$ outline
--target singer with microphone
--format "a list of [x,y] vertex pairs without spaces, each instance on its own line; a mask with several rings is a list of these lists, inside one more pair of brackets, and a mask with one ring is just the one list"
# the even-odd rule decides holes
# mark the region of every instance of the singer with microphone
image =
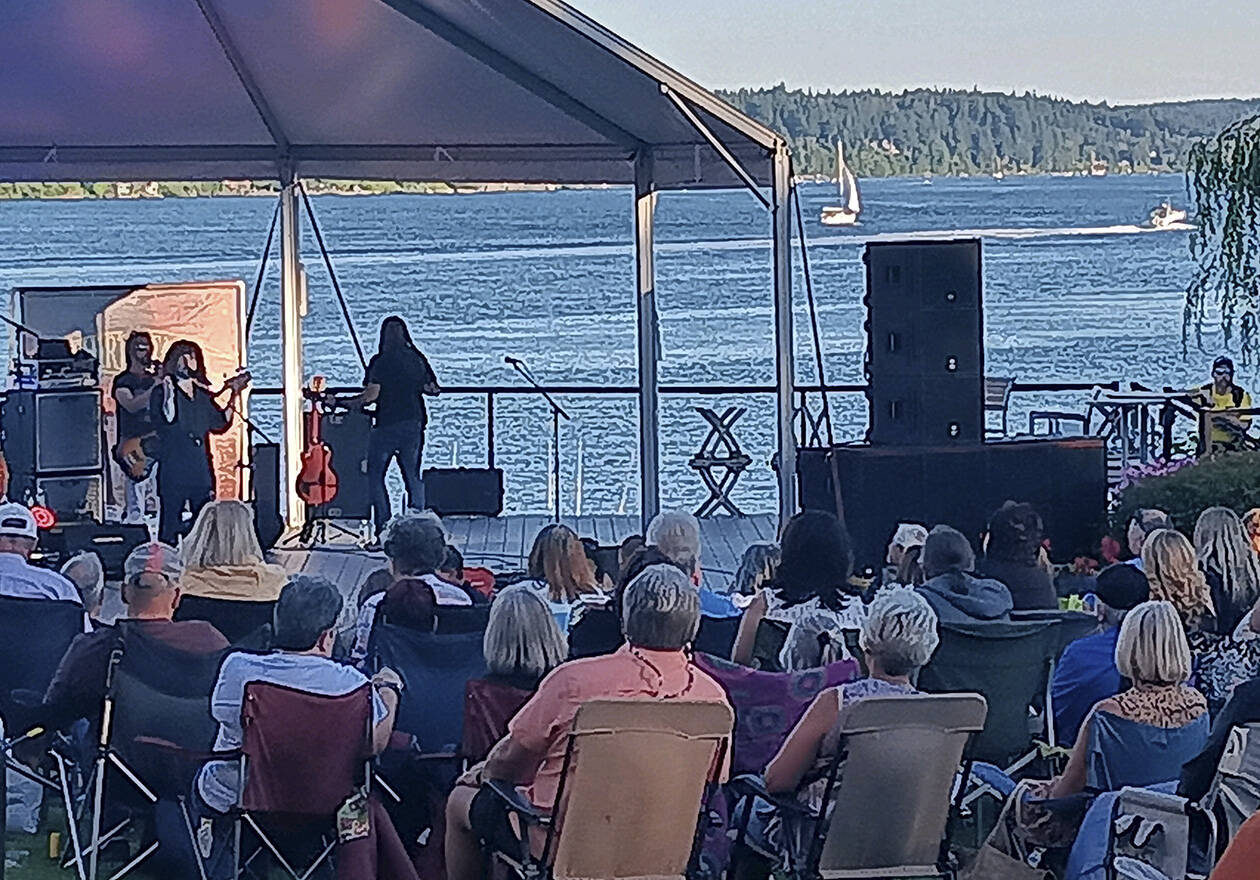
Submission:
[[407,508],[418,511],[424,509],[424,492],[420,474],[427,414],[424,396],[438,396],[440,390],[436,376],[426,357],[415,345],[403,319],[395,315],[386,318],[381,324],[377,351],[367,364],[363,391],[353,397],[338,399],[339,404],[348,407],[360,407],[375,403],[373,426],[369,436],[367,470],[375,533],[378,540],[393,511],[384,479],[391,461],[396,457],[404,481]]
[[153,359],[154,347],[150,333],[133,330],[125,341],[126,369],[112,380],[111,394],[117,406],[117,442],[112,454],[125,474],[125,506],[124,523],[139,524],[144,522],[147,506],[156,509],[156,464],[148,458],[153,451],[151,443],[155,436],[150,410],[150,400],[157,381]]
[[[160,461],[157,473],[157,490],[160,504],[159,541],[173,546],[188,530],[203,506],[215,498],[215,481],[209,435],[224,433],[230,426],[237,399],[250,380],[249,373],[243,372],[228,380],[218,392],[213,391],[207,378],[201,348],[193,341],[181,340],[172,344],[164,357],[160,372],[160,381],[151,395],[150,414],[157,435]],[[226,404],[221,407],[216,399],[225,392],[231,392]],[[187,507],[192,516],[186,526],[182,516]]]

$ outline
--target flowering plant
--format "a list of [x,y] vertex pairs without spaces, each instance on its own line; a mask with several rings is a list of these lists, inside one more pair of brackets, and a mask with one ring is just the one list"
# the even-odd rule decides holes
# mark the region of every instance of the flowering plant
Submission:
[[1198,459],[1192,456],[1170,460],[1158,458],[1146,463],[1128,466],[1120,472],[1116,489],[1121,491],[1150,477],[1167,476],[1198,463]]

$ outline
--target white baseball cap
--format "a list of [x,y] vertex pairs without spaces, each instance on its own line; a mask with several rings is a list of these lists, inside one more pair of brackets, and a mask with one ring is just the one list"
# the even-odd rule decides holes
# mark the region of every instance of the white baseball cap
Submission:
[[37,540],[38,531],[34,516],[28,508],[20,503],[8,502],[0,504],[0,536],[21,537]]

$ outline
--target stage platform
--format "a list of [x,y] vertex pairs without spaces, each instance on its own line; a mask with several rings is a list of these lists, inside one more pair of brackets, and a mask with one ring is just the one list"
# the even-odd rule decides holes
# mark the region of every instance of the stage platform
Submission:
[[[538,531],[552,520],[547,515],[506,515],[498,517],[446,517],[443,522],[469,565],[482,565],[498,572],[523,570],[533,541]],[[336,584],[348,598],[352,598],[366,574],[385,564],[384,553],[363,551],[349,535],[330,536],[330,541],[308,548],[279,546],[271,554],[273,560],[291,571],[322,575]],[[715,587],[724,586],[732,578],[745,548],[752,542],[775,540],[777,518],[772,514],[756,514],[744,517],[716,516],[700,520],[702,541],[702,564],[707,582]],[[641,530],[638,516],[585,515],[563,517],[562,522],[584,537],[593,537],[605,545],[614,544]]]

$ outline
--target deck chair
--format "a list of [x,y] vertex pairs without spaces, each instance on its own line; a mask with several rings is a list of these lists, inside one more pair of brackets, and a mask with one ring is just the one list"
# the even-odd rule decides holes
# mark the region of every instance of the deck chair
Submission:
[[[845,712],[842,733],[843,750],[828,772],[823,802],[832,804],[830,818],[811,813],[813,832],[807,836],[807,851],[793,862],[791,877],[854,880],[858,878],[939,877],[949,875],[943,847],[953,785],[969,739],[984,728],[987,704],[980,694],[945,694],[866,698],[851,705]],[[758,779],[744,777],[736,781],[771,800]],[[741,838],[750,812],[745,808],[739,834]]]
[[569,651],[569,659],[579,659],[610,654],[617,650],[624,641],[620,621],[615,611],[610,607],[586,607],[579,618],[571,624],[568,635]]
[[475,633],[483,634],[488,626],[490,604],[467,606],[438,606],[436,610],[435,632],[445,634]]
[[[1014,776],[1040,755],[1034,743],[1034,731],[1040,729],[1048,745],[1054,746],[1053,715],[1050,691],[1053,662],[1057,647],[1055,623],[1048,621],[943,624],[939,625],[940,645],[928,664],[919,673],[918,688],[931,693],[978,693],[984,697],[988,707],[983,730],[968,745],[968,761],[983,761],[1000,767],[1007,775]],[[966,807],[984,794],[996,792],[983,784],[963,795],[960,806]]]
[[486,674],[481,632],[450,634],[426,633],[386,623],[373,626],[368,652],[368,662],[374,670],[389,666],[399,674],[405,685],[397,716],[395,730],[414,736],[422,753],[429,756],[440,755],[454,760],[463,737],[464,701],[467,682]]
[[462,740],[459,751],[461,757],[467,762],[474,763],[485,759],[492,747],[506,734],[508,722],[532,696],[533,692],[482,678],[469,680],[466,684],[465,692]]
[[[112,659],[105,701],[99,728],[99,745],[94,771],[89,845],[87,851],[89,880],[99,877],[101,850],[135,824],[148,825],[139,834],[139,853],[112,874],[109,880],[119,880],[158,852],[159,845],[152,831],[152,813],[160,800],[177,806],[190,834],[192,830],[186,799],[199,765],[195,757],[210,752],[218,728],[210,713],[210,697],[224,652],[197,654],[180,651],[143,634],[141,630],[125,621],[119,623],[120,645]],[[107,812],[120,820],[111,829],[102,830]]]
[[758,670],[705,654],[696,654],[695,664],[721,685],[734,709],[735,719],[731,751],[731,774],[760,773],[777,752],[788,734],[820,691],[857,679],[857,664],[848,659],[818,669],[789,673]]
[[[242,711],[241,779],[245,780],[236,812],[236,876],[266,851],[293,880],[304,880],[332,856],[337,841],[336,818],[339,808],[367,783],[372,750],[372,692],[368,684],[340,697],[315,695],[276,684],[253,682],[246,685]],[[308,865],[299,871],[293,863],[294,840],[318,840]],[[245,827],[258,839],[258,846],[246,857],[242,848]]]
[[741,618],[737,616],[725,618],[702,616],[693,646],[695,651],[722,657],[730,656],[739,627]]
[[275,602],[237,601],[194,596],[186,596],[181,598],[174,615],[175,621],[200,620],[210,623],[224,635],[233,646],[250,650],[265,650],[270,647],[269,640],[274,611]]
[[757,669],[768,672],[783,672],[780,655],[791,625],[782,621],[764,618],[759,623],[754,638],[754,645],[751,665]]
[[523,852],[493,854],[520,876],[552,880],[620,880],[624,878],[683,879],[694,856],[702,804],[716,767],[722,767],[734,717],[728,705],[711,702],[624,700],[590,701],[579,708],[569,736],[555,815],[543,814],[527,802],[512,784],[493,780],[488,785],[518,817],[526,828],[542,828],[540,853],[523,846]]
[[35,709],[53,677],[72,640],[84,631],[84,611],[80,604],[64,601],[0,597],[0,713],[9,736],[21,734],[38,720]]

